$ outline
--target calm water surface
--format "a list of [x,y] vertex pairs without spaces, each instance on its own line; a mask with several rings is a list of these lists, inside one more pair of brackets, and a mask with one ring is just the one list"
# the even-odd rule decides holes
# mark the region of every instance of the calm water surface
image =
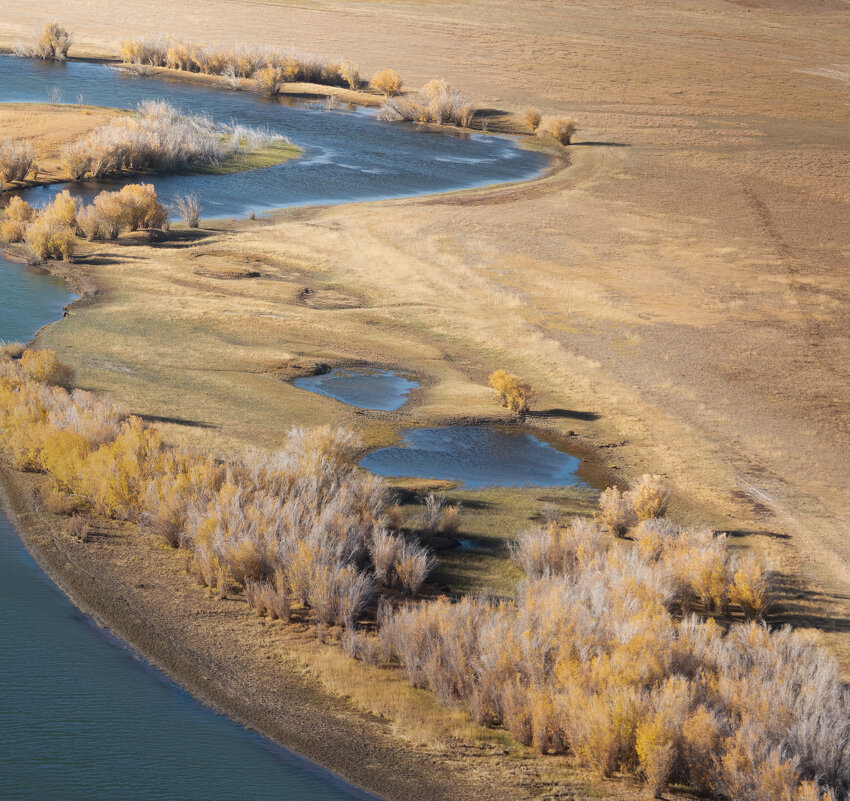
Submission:
[[38,273],[22,265],[5,260],[0,251],[0,340],[27,342],[39,328],[62,317],[64,307],[75,299],[76,295],[68,291],[66,283],[62,280],[50,275]]
[[[48,90],[57,89],[66,103],[82,102],[102,106],[134,108],[142,101],[161,98],[193,113],[207,112],[214,120],[264,127],[287,136],[304,150],[303,157],[282,165],[224,176],[202,175],[144,176],[144,180],[155,184],[158,195],[166,201],[186,192],[196,192],[202,201],[202,215],[207,218],[237,216],[285,206],[332,203],[411,196],[529,178],[543,172],[549,160],[541,154],[521,150],[512,140],[493,136],[448,134],[409,125],[377,121],[374,110],[324,111],[317,104],[289,106],[251,92],[237,92],[151,78],[129,77],[110,66],[73,62],[63,64],[0,56],[0,102],[46,102]],[[40,204],[51,199],[63,186],[55,185],[20,193],[31,203]],[[69,185],[74,193],[88,200],[105,185]]]
[[474,488],[489,486],[584,486],[585,482],[577,474],[581,460],[526,432],[486,426],[455,426],[451,427],[410,429],[404,432],[401,445],[377,449],[361,459],[361,466],[380,476],[401,476],[461,481],[463,486]]
[[398,409],[407,401],[410,391],[420,385],[399,373],[381,370],[337,368],[323,374],[298,378],[293,382],[296,387],[333,398],[347,404],[366,409],[390,411]]

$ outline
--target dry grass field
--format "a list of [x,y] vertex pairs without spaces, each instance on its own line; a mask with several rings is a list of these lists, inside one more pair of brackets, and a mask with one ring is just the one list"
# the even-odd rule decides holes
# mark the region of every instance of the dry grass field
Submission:
[[[546,0],[431,2],[186,0],[183,4],[63,1],[62,6],[37,0],[4,12],[0,43],[7,44],[54,16],[76,35],[71,54],[112,55],[124,35],[170,34],[211,42],[285,46],[355,61],[364,73],[392,66],[411,87],[440,76],[486,107],[518,115],[529,105],[576,118],[580,129],[566,164],[537,182],[419,199],[278,212],[270,219],[210,225],[167,246],[130,238],[99,247],[74,270],[100,292],[39,340],[75,366],[81,386],[108,392],[164,427],[170,437],[230,455],[248,444],[272,446],[287,425],[332,420],[361,429],[370,443],[386,442],[403,423],[499,417],[485,378],[497,366],[519,373],[539,390],[537,425],[596,446],[604,465],[625,476],[651,471],[669,475],[681,504],[677,513],[732,533],[735,542],[770,553],[784,574],[782,619],[820,631],[850,672],[850,224],[850,2],[835,0],[552,2]],[[321,396],[304,397],[285,380],[320,363],[396,365],[424,378],[409,412],[365,415]],[[485,579],[509,583],[497,564],[471,576],[448,564],[457,586],[478,587]],[[530,515],[533,497],[519,492],[498,501],[501,512],[481,529],[490,533],[512,506]]]

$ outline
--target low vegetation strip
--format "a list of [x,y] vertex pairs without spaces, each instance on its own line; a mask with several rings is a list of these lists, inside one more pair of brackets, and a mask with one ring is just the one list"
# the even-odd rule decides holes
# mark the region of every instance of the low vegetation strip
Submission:
[[[261,614],[287,621],[294,608],[304,609],[317,627],[340,626],[346,651],[376,665],[400,664],[412,685],[431,689],[446,705],[464,708],[477,723],[506,727],[516,740],[547,754],[566,753],[606,777],[622,770],[641,775],[656,794],[673,781],[729,799],[815,801],[847,799],[850,768],[850,699],[833,660],[810,640],[787,629],[772,631],[757,621],[771,601],[771,573],[758,559],[732,556],[722,535],[677,527],[664,518],[670,488],[657,476],[645,476],[627,491],[606,490],[594,519],[556,520],[521,534],[513,557],[526,575],[514,600],[492,601],[475,597],[415,603],[391,588],[415,595],[432,565],[432,556],[411,537],[395,531],[397,520],[386,485],[352,466],[361,445],[353,434],[333,428],[291,431],[283,449],[272,455],[253,454],[228,464],[165,445],[154,428],[86,392],[61,388],[71,379],[52,352],[8,348],[0,358],[0,444],[4,457],[19,469],[47,472],[56,490],[52,504],[70,515],[69,533],[85,537],[87,517],[93,514],[135,521],[173,547],[186,549],[197,580],[219,594],[240,593]],[[397,601],[377,603],[377,637],[356,628],[377,596],[388,593]],[[446,517],[435,498],[431,518]],[[734,622],[743,613],[754,621]]]
[[140,105],[136,115],[118,117],[64,148],[61,154],[62,163],[73,181],[81,181],[88,177],[95,180],[110,177],[148,172],[164,173],[212,166],[217,167],[237,157],[272,148],[280,148],[291,143],[286,137],[263,130],[246,126],[216,124],[207,116],[184,113],[165,101],[149,101]]

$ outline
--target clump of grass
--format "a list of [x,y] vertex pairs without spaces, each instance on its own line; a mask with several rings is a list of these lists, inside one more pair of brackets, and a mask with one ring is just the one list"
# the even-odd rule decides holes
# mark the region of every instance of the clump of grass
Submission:
[[489,385],[499,393],[502,405],[507,408],[522,421],[531,409],[531,404],[534,398],[534,391],[530,384],[524,381],[517,376],[500,369],[493,372],[489,377]]
[[402,79],[396,71],[391,69],[385,69],[377,72],[371,77],[370,84],[372,88],[388,97],[394,97],[400,94],[403,84]]
[[15,55],[22,57],[37,58],[43,60],[55,60],[62,61],[66,60],[68,52],[73,40],[71,34],[57,23],[48,21],[43,27],[34,42],[28,44],[21,41],[17,42],[13,49]]
[[577,125],[574,121],[564,117],[554,116],[546,116],[541,119],[536,130],[537,136],[549,136],[559,143],[565,146],[571,144],[572,139],[577,129]]

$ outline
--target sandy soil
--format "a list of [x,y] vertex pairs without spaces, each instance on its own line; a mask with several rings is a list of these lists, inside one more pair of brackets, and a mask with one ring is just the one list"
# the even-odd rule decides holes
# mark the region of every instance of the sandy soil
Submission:
[[[453,2],[247,2],[216,0],[145,4],[63,1],[61,15],[45,0],[35,0],[5,13],[0,39],[11,41],[50,15],[76,32],[79,52],[108,53],[125,34],[171,33],[201,40],[283,45],[353,59],[364,72],[393,65],[411,85],[442,76],[488,107],[518,111],[528,104],[574,116],[582,127],[568,168],[536,184],[425,199],[281,213],[271,223],[239,226],[223,239],[228,264],[260,254],[323,278],[336,293],[369,301],[279,320],[276,335],[245,369],[225,374],[220,363],[254,352],[260,343],[245,332],[257,305],[245,305],[242,320],[195,311],[175,312],[168,295],[197,280],[189,259],[203,244],[179,252],[158,250],[159,265],[175,265],[168,283],[137,277],[134,292],[121,281],[132,273],[131,251],[115,247],[90,266],[104,288],[102,302],[48,330],[43,338],[80,367],[88,385],[140,397],[163,417],[192,421],[201,398],[228,430],[175,425],[174,436],[229,447],[275,431],[245,424],[242,387],[255,388],[257,359],[277,356],[397,359],[399,350],[422,347],[421,366],[433,379],[424,402],[432,414],[483,409],[489,402],[482,386],[487,367],[508,366],[540,387],[544,407],[570,412],[545,418],[547,425],[573,430],[602,446],[607,463],[626,473],[663,471],[702,516],[744,545],[769,550],[784,573],[783,619],[821,631],[850,668],[850,505],[848,364],[850,320],[850,156],[846,126],[850,96],[850,2],[769,0],[754,2],[537,2],[533,0]],[[160,368],[141,367],[145,328],[171,311],[174,325],[164,336]],[[173,355],[175,343],[206,330],[203,353],[223,353],[188,373],[192,354]],[[103,354],[81,352],[86,314],[100,332]],[[221,310],[233,311],[239,291],[220,289]],[[338,336],[340,320],[358,327],[359,339]]]
[[114,118],[119,113],[111,109],[74,105],[24,104],[0,104],[0,139],[24,139],[32,143],[36,150],[38,169],[38,176],[26,184],[55,182],[69,178],[60,163],[60,151],[63,145],[80,138]]

